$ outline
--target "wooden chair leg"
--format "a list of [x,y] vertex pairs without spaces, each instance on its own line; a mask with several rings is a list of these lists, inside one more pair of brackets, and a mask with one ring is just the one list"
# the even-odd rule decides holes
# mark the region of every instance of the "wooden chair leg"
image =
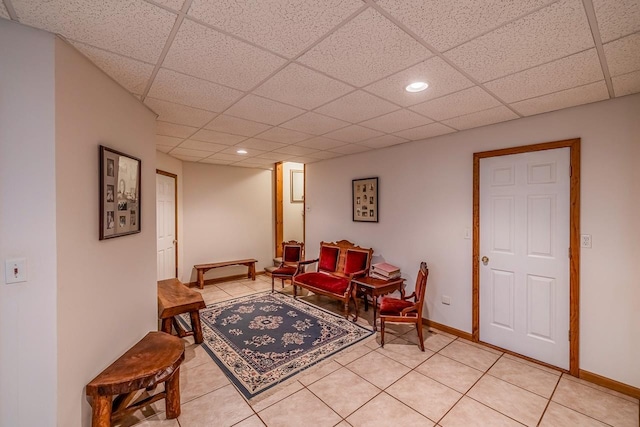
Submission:
[[178,367],[175,371],[173,375],[165,383],[165,390],[166,394],[165,399],[166,419],[172,419],[176,418],[181,414],[180,401],[180,391],[179,387],[180,367]]
[[171,317],[166,318],[162,319],[162,324],[161,331],[166,333],[171,334],[172,332],[172,322],[173,318]]
[[421,323],[421,319],[418,319],[418,321],[416,323],[417,332],[419,341],[419,345],[421,349],[422,353],[423,352],[425,351],[423,335],[423,329]]
[[194,340],[197,345],[203,342],[203,336],[200,318],[198,310],[190,312],[190,316],[192,329],[194,336]]
[[272,293],[274,293],[274,279],[273,275],[271,276],[272,280]]
[[381,346],[383,349],[384,345],[384,341],[385,327],[385,323],[383,319],[384,318],[380,318],[380,323],[381,341]]

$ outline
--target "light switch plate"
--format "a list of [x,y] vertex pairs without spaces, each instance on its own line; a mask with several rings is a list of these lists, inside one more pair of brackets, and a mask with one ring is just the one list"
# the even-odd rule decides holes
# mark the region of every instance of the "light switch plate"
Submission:
[[7,284],[18,283],[27,281],[26,258],[17,258],[13,259],[9,259],[5,260],[5,283]]

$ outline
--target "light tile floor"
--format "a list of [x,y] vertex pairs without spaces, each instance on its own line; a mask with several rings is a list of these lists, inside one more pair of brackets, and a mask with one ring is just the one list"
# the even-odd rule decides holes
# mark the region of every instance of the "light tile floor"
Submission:
[[[425,330],[425,353],[419,351],[415,329],[405,325],[394,325],[387,328],[385,349],[380,348],[379,337],[345,351],[301,374],[266,397],[249,402],[236,390],[223,373],[200,346],[194,345],[191,338],[186,339],[186,358],[181,369],[181,388],[182,414],[177,420],[165,420],[163,400],[119,422],[118,426],[162,427],[255,426],[284,427],[291,426],[328,427],[368,426],[443,426],[640,426],[639,401],[633,398],[536,364],[436,330]],[[270,278],[262,275],[256,281],[244,280],[208,285],[201,292],[207,304],[271,289]],[[329,299],[312,295],[303,299],[341,314],[341,305]],[[363,311],[361,306],[359,323],[371,326],[372,313]],[[291,292],[290,285],[283,290],[277,285],[279,291]]]

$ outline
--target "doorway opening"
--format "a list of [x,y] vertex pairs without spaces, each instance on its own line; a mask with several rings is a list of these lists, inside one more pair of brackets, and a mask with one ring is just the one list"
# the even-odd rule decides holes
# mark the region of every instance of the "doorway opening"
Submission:
[[282,242],[290,241],[292,240],[304,243],[305,235],[305,203],[304,199],[305,187],[305,165],[301,163],[289,162],[281,162],[276,164],[275,191],[275,229],[276,233],[275,244],[275,251],[276,257],[282,257]]
[[157,236],[157,280],[161,280],[178,277],[178,230],[177,223],[178,219],[177,204],[177,175],[156,169],[156,224],[157,228],[156,232]]

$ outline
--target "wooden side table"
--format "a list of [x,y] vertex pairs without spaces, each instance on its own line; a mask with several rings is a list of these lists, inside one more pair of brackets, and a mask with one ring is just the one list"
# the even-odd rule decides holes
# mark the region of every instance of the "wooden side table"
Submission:
[[375,278],[368,276],[364,277],[352,279],[352,295],[355,305],[355,315],[354,322],[358,317],[358,310],[357,295],[359,291],[365,294],[365,311],[367,308],[367,302],[366,297],[367,295],[372,297],[374,314],[373,319],[373,330],[377,331],[376,321],[377,317],[377,302],[378,296],[389,294],[397,290],[400,291],[402,297],[404,297],[404,286],[405,278],[387,279],[389,280]]

